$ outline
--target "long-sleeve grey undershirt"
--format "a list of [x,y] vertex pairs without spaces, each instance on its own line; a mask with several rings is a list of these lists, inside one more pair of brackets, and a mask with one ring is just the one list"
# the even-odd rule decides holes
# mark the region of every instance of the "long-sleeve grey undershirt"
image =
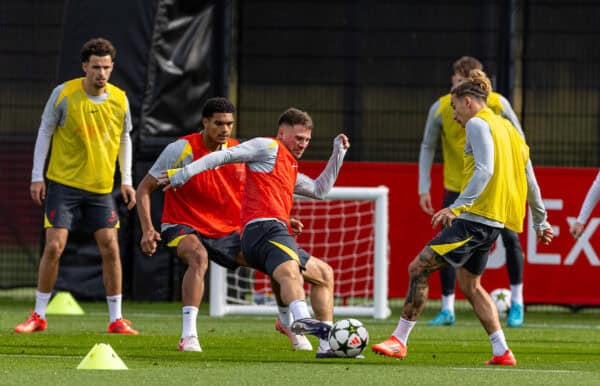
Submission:
[[[64,125],[67,112],[67,97],[63,98],[60,104],[56,106],[57,99],[64,88],[64,83],[54,88],[46,104],[42,115],[41,122],[35,144],[33,162],[31,182],[37,182],[44,181],[44,170],[45,162],[49,152],[52,136],[56,127]],[[125,185],[132,185],[132,142],[130,136],[132,128],[132,123],[128,100],[126,98],[127,108],[123,125],[118,156],[121,175],[121,183]],[[108,94],[106,93],[100,96],[87,95],[94,103],[101,103],[108,98]]]
[[[233,163],[246,163],[250,170],[258,172],[269,172],[273,170],[276,161],[279,144],[270,138],[254,138],[238,145],[221,151],[211,153],[185,166],[170,177],[170,183],[174,188],[182,185],[193,176],[207,170],[212,169],[224,164]],[[294,193],[312,198],[323,199],[333,186],[341,168],[346,151],[343,147],[341,138],[335,137],[332,154],[326,166],[319,176],[314,180],[304,174],[298,172]]]
[[[492,177],[494,169],[494,144],[491,129],[486,121],[478,117],[474,117],[467,122],[466,129],[466,136],[465,153],[473,156],[475,162],[475,166],[473,174],[466,186],[454,203],[448,207],[453,208],[463,206],[471,206],[475,200],[479,197]],[[528,186],[527,201],[532,212],[532,220],[536,231],[550,228],[546,221],[546,212],[537,182],[530,161],[528,161],[525,172]],[[504,224],[494,220],[468,212],[464,212],[459,215],[460,218],[485,224],[489,226],[503,228]]]

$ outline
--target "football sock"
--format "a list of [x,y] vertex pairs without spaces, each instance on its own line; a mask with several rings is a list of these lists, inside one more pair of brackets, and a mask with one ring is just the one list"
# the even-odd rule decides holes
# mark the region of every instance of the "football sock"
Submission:
[[508,348],[502,328],[501,329],[489,335],[490,341],[492,345],[493,355],[495,356],[499,356],[504,354]]
[[408,337],[412,329],[416,323],[416,321],[410,321],[403,318],[400,318],[399,322],[395,330],[392,335],[396,337],[399,340],[406,346],[407,344]]
[[[320,350],[325,351],[327,351],[331,349],[329,342],[327,339],[319,339],[319,346]],[[333,326],[333,322],[331,321],[322,321],[322,323],[326,324],[329,326]]]
[[306,304],[305,300],[295,300],[290,303],[289,308],[293,316],[293,319],[296,320],[308,318],[312,318],[308,310],[307,304]]
[[523,304],[524,300],[523,299],[523,283],[519,283],[521,284],[512,284],[510,285],[511,295],[511,302],[513,302],[517,304]]
[[291,313],[289,309],[289,307],[281,306],[278,305],[279,319],[279,320],[283,326],[290,327],[293,321],[293,318]]
[[196,323],[198,311],[198,308],[193,306],[183,306],[182,309],[182,332],[181,339],[190,336],[197,336],[197,327]]
[[51,292],[47,293],[40,292],[36,289],[36,299],[34,312],[42,319],[46,319],[46,309],[52,293]]
[[441,301],[442,300],[441,310],[447,310],[454,314],[454,310],[455,294],[450,294],[452,295],[442,295]]
[[110,323],[122,318],[121,308],[122,302],[122,294],[118,294],[120,295],[108,296],[106,297],[108,305],[109,311],[109,317]]

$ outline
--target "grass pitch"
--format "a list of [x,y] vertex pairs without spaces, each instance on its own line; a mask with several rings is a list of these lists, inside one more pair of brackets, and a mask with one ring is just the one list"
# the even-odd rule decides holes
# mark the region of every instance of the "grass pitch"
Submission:
[[[32,301],[0,299],[0,385],[7,385],[337,385],[496,385],[503,384],[526,385],[600,385],[600,314],[597,310],[576,313],[531,311],[526,313],[526,324],[518,329],[503,328],[508,341],[518,360],[518,366],[513,368],[485,366],[481,363],[491,356],[490,342],[469,307],[458,308],[456,325],[452,327],[428,327],[425,322],[438,310],[432,307],[425,312],[410,337],[408,357],[403,361],[377,356],[367,348],[364,359],[316,359],[313,352],[292,352],[286,337],[274,330],[274,317],[229,316],[222,318],[209,318],[205,307],[201,308],[198,326],[203,353],[180,352],[176,350],[181,328],[180,305],[175,303],[124,303],[124,314],[140,332],[140,336],[121,336],[107,333],[107,307],[104,302],[80,303],[87,314],[82,316],[48,316],[48,331],[32,334],[14,334],[11,329],[27,317]],[[78,364],[96,343],[109,343],[130,369],[121,371],[75,370]],[[387,338],[396,326],[400,310],[395,309],[393,315],[384,321],[361,317],[370,334],[371,344]],[[314,347],[318,344],[316,338],[310,337]]]

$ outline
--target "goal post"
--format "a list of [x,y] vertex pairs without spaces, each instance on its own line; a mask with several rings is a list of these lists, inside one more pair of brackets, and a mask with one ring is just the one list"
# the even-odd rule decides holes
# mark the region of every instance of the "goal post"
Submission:
[[[297,218],[305,224],[302,234],[298,236],[298,245],[309,252],[330,264],[334,270],[334,296],[335,300],[334,313],[335,318],[341,315],[352,316],[369,316],[379,319],[386,319],[391,313],[388,303],[388,256],[389,252],[388,231],[388,188],[384,186],[377,187],[334,187],[323,201],[296,196],[291,218]],[[211,262],[210,269],[210,316],[223,316],[229,314],[260,315],[277,315],[277,309],[271,289],[269,279],[265,275],[250,268],[242,267],[232,271]],[[306,285],[308,292],[310,287]]]

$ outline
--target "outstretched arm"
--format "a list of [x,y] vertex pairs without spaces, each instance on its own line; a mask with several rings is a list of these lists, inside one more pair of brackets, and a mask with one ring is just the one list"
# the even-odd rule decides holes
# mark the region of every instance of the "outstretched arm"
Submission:
[[195,175],[222,165],[232,163],[243,163],[259,161],[272,156],[274,147],[271,145],[276,141],[268,138],[254,138],[239,145],[220,151],[210,153],[180,169],[172,169],[163,171],[158,179],[161,184],[166,186],[163,190],[167,190],[181,186],[186,183],[189,179]]
[[319,176],[314,180],[299,172],[294,191],[294,193],[313,198],[319,199],[323,199],[333,186],[336,180],[343,162],[346,152],[350,145],[348,138],[344,134],[340,134],[334,139],[333,150],[331,156],[326,166]]
[[580,210],[579,214],[576,220],[571,227],[570,232],[576,239],[580,237],[583,232],[585,223],[587,222],[593,210],[597,203],[600,199],[600,171],[596,177],[593,183],[587,193],[583,203]]

